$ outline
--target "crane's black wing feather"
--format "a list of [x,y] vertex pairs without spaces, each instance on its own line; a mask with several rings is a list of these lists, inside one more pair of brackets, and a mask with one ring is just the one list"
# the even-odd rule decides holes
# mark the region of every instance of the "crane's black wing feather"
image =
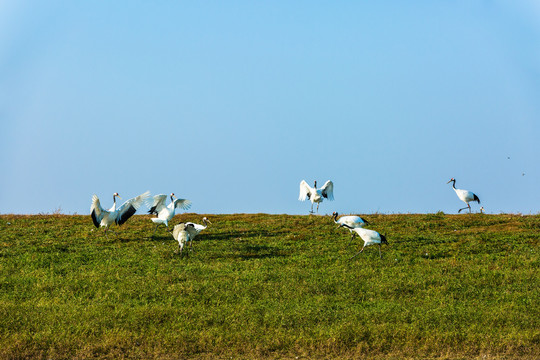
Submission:
[[95,210],[93,210],[91,214],[92,222],[93,220],[94,225],[98,228],[100,227],[100,223],[97,218],[97,216]]
[[119,225],[121,225],[127,221],[131,216],[135,214],[136,210],[134,206],[133,205],[129,205],[127,209],[121,213],[119,217],[116,219],[116,223]]

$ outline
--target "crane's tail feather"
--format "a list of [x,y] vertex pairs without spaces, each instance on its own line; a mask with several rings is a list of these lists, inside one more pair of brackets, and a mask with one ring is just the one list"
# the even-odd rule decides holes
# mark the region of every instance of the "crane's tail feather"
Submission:
[[473,201],[477,201],[478,203],[479,204],[480,204],[480,200],[476,194],[474,194],[474,198]]

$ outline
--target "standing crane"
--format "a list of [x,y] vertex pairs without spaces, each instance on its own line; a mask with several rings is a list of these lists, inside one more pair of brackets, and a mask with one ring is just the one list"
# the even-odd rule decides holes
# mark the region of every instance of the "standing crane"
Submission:
[[91,213],[91,217],[94,224],[97,228],[101,227],[105,227],[105,232],[106,236],[110,225],[114,224],[121,225],[127,221],[139,208],[148,198],[150,196],[150,192],[148,191],[138,196],[130,199],[129,199],[117,209],[116,204],[116,198],[122,199],[117,192],[113,194],[113,206],[108,210],[102,209],[98,196],[94,194],[92,198]]
[[351,235],[351,239],[348,244],[349,246],[353,239],[356,233],[352,229],[359,227],[363,227],[368,224],[368,221],[356,215],[343,216],[338,219],[337,220],[338,214],[337,212],[333,212],[332,216],[334,223],[338,224],[338,228],[341,227],[346,227],[350,231]]
[[175,226],[174,226],[173,230],[171,233],[174,239],[178,241],[178,247],[176,251],[176,252],[180,252],[180,256],[181,255],[184,247],[189,240],[190,242],[190,235],[193,230],[193,225],[185,223],[181,223]]
[[207,217],[203,217],[202,221],[204,225],[196,224],[191,222],[187,222],[186,225],[192,226],[194,228],[188,230],[190,234],[190,248],[192,248],[192,242],[194,238],[198,236],[201,231],[206,229],[208,226],[208,224],[213,224],[208,219]]
[[169,231],[168,222],[174,217],[176,209],[181,209],[188,210],[191,206],[191,201],[186,199],[180,199],[176,198],[175,194],[171,192],[170,196],[171,202],[169,205],[165,205],[167,197],[167,195],[163,194],[153,196],[151,205],[148,213],[157,215],[157,218],[151,218],[151,221],[156,224],[152,237],[155,233],[157,229],[160,224],[165,224],[165,225]]
[[477,195],[470,191],[465,190],[456,188],[455,185],[456,180],[452,177],[447,183],[447,184],[451,182],[454,184],[452,186],[458,197],[461,200],[467,204],[467,207],[462,208],[458,210],[458,214],[459,213],[463,210],[468,208],[470,213],[471,213],[471,207],[469,203],[469,202],[473,201],[477,201],[479,205],[480,204],[480,200]]
[[310,187],[304,179],[300,183],[300,189],[299,200],[304,201],[308,198],[311,202],[311,209],[310,213],[313,214],[313,207],[314,203],[317,203],[317,213],[318,211],[319,205],[323,200],[323,198],[327,198],[329,200],[334,200],[333,191],[333,182],[329,180],[324,184],[322,188],[317,189],[317,181],[314,182],[314,188]]
[[353,228],[345,224],[344,223],[344,227],[346,227],[357,233],[362,239],[364,242],[362,249],[356,254],[349,259],[351,259],[357,256],[362,253],[365,247],[370,245],[379,244],[379,252],[380,258],[382,258],[381,251],[381,244],[389,245],[385,235],[383,235],[373,230],[366,229],[359,227]]

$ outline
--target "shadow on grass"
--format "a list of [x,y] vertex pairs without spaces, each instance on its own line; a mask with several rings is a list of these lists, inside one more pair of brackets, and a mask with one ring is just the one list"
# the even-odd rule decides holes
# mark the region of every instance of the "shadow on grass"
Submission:
[[445,259],[453,257],[453,255],[452,254],[448,252],[444,252],[438,251],[432,252],[426,251],[420,255],[422,259],[423,258],[429,260],[434,260]]
[[461,239],[455,234],[445,234],[444,236],[438,237],[414,236],[416,237],[404,237],[399,240],[399,243],[406,246],[408,245],[412,246],[431,245],[439,245],[458,242]]
[[289,255],[283,253],[278,250],[278,248],[270,248],[258,246],[251,246],[246,253],[240,253],[235,257],[245,260],[262,259],[277,258],[289,256]]
[[232,252],[224,253],[215,253],[209,256],[215,259],[222,258],[237,259],[246,260],[265,259],[286,257],[291,255],[285,253],[278,247],[269,246],[265,245],[247,245],[236,249]]
[[225,240],[246,239],[269,238],[273,238],[286,235],[289,232],[281,231],[255,230],[248,230],[244,231],[232,231],[216,233],[206,233],[202,232],[197,238],[201,237],[201,240],[209,241],[216,240]]
[[127,235],[119,234],[118,238],[114,236],[109,236],[110,242],[129,243],[134,242],[140,242],[138,243],[150,241],[156,242],[173,241],[177,241],[170,235],[157,235],[152,238],[152,237],[144,235],[131,236]]
[[[249,230],[243,231],[213,232],[207,232],[203,231],[197,236],[195,241],[232,241],[239,239],[247,240],[248,239],[252,240],[260,238],[273,238],[286,235],[289,232],[281,231],[255,230]],[[116,239],[121,242],[140,241],[142,240],[160,242],[171,240],[175,241],[171,234],[163,230],[161,233],[159,229],[152,237],[152,232],[147,235],[130,238],[127,236],[120,234]],[[114,235],[110,238],[114,240]]]
[[173,237],[171,234],[167,233],[163,234],[157,234],[152,237],[153,236],[148,236],[143,238],[143,240],[157,242],[161,242],[172,241],[177,242]]

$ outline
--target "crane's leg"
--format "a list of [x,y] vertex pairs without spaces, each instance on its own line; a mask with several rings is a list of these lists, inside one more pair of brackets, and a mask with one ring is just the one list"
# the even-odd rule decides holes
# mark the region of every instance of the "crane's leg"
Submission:
[[350,241],[348,241],[350,242],[346,245],[349,246],[354,238],[355,234],[356,233],[352,232]]
[[151,238],[153,238],[156,232],[159,225],[160,224],[156,224],[154,231],[152,234]]
[[467,207],[462,208],[458,210],[458,214],[459,213],[463,210],[465,209],[469,209],[470,214],[471,213],[471,209],[470,204],[467,203]]
[[179,251],[180,257],[182,255],[183,247],[183,246],[179,244]]
[[365,247],[365,244],[360,251],[349,259],[350,260],[357,256],[361,253],[362,253]]
[[313,208],[313,204],[312,202],[310,214],[313,214],[314,213]]
[[381,260],[382,258],[381,249],[381,245],[379,242],[379,253]]
[[318,214],[319,204],[319,203],[317,203],[317,212]]
[[105,234],[108,240],[108,233],[109,231],[113,233],[114,234],[116,235],[114,236],[118,236],[118,234],[114,231],[112,230],[108,227],[106,227],[105,232]]

